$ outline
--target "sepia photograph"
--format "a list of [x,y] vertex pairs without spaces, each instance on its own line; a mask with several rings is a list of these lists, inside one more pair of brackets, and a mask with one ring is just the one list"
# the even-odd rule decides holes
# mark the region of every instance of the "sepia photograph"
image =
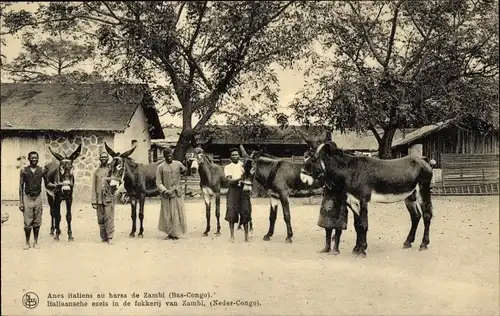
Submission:
[[500,315],[499,0],[286,0],[278,1],[0,1],[1,315],[284,315]]

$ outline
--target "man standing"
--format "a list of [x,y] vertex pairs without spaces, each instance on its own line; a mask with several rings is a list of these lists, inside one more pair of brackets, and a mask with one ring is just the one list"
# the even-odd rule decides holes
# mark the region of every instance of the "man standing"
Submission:
[[234,240],[234,225],[239,221],[244,226],[245,232],[245,241],[248,241],[248,224],[250,221],[250,212],[251,208],[250,197],[250,193],[245,193],[240,183],[241,178],[244,172],[243,165],[239,158],[239,152],[237,148],[232,148],[230,151],[231,163],[225,166],[224,171],[225,176],[228,183],[227,203],[227,207],[225,219],[229,224],[232,243]]
[[38,248],[38,240],[39,232],[42,221],[42,200],[41,193],[42,189],[43,169],[38,165],[39,157],[38,152],[32,151],[28,154],[29,166],[21,168],[20,175],[19,197],[20,201],[19,206],[20,211],[23,212],[24,222],[24,228],[26,240],[25,250],[30,249],[30,240],[31,230],[33,230],[34,238],[33,248]]
[[114,229],[114,197],[107,178],[109,173],[108,156],[107,152],[101,152],[99,157],[100,161],[100,166],[95,171],[93,175],[92,190],[92,198],[91,203],[93,208],[97,210],[97,219],[100,230],[100,234],[102,242],[106,242],[109,244],[113,244]]
[[159,218],[158,229],[167,234],[167,239],[177,240],[182,235],[186,233],[187,229],[184,205],[184,198],[181,183],[181,174],[186,172],[187,168],[179,161],[173,160],[172,149],[168,148],[163,151],[164,161],[157,167],[156,174],[156,186],[159,192],[161,199],[161,208]]

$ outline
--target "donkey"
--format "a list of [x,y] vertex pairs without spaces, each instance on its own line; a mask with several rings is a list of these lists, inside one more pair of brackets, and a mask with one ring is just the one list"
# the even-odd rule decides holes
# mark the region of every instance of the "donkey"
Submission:
[[366,256],[368,223],[368,202],[387,203],[393,203],[404,200],[406,207],[410,214],[412,224],[408,235],[403,245],[404,248],[410,248],[414,240],[419,221],[423,213],[424,233],[420,250],[427,250],[429,242],[429,233],[432,216],[431,183],[433,173],[431,165],[425,159],[409,156],[403,158],[384,160],[377,158],[351,155],[338,147],[334,141],[325,142],[318,145],[315,141],[311,140],[300,133],[310,147],[311,154],[308,155],[304,162],[302,175],[311,179],[322,177],[327,182],[345,189],[347,193],[348,203],[354,214],[354,222],[357,238],[353,253],[364,257]]
[[[221,227],[220,222],[220,197],[222,188],[227,188],[228,183],[225,177],[223,167],[211,161],[202,148],[202,145],[206,144],[211,141],[209,140],[203,144],[198,144],[196,148],[193,149],[192,157],[188,159],[188,165],[192,174],[198,172],[200,177],[200,184],[206,208],[206,229],[202,236],[207,236],[211,229],[210,222],[211,224],[211,208],[212,202],[215,196],[215,213],[217,226],[215,234],[219,236]],[[253,229],[253,224],[250,220],[249,226],[251,232]],[[239,228],[241,227],[241,222]]]
[[245,185],[243,190],[249,190],[255,180],[266,189],[270,200],[269,230],[263,239],[267,241],[273,236],[277,214],[278,205],[281,201],[284,219],[287,229],[287,236],[285,240],[288,243],[292,243],[293,232],[291,223],[291,219],[289,199],[290,191],[295,190],[299,191],[304,190],[312,190],[322,187],[321,181],[313,181],[308,183],[301,173],[302,167],[302,163],[289,162],[289,161],[260,156],[259,152],[253,152],[250,156],[246,151],[242,145],[239,146],[244,159],[244,172],[242,181]]
[[73,241],[74,239],[72,233],[71,223],[72,217],[71,209],[73,198],[73,190],[75,182],[73,167],[73,162],[77,159],[81,152],[81,143],[76,150],[70,156],[64,155],[64,156],[58,153],[54,153],[49,146],[49,150],[53,156],[58,160],[56,161],[52,161],[45,165],[43,175],[48,202],[50,209],[51,220],[50,235],[54,236],[54,240],[59,240],[59,236],[61,233],[60,227],[61,215],[61,202],[64,200],[66,204],[66,219],[68,227],[68,241]]
[[144,211],[144,206],[146,197],[153,197],[158,196],[158,192],[155,181],[156,177],[156,170],[161,161],[153,163],[145,164],[137,163],[129,157],[136,148],[136,146],[123,153],[118,153],[114,151],[104,142],[106,152],[113,158],[110,164],[109,183],[113,191],[123,184],[129,198],[129,202],[131,206],[132,229],[129,235],[131,237],[135,237],[136,230],[137,208],[137,203],[139,203],[139,215],[140,225],[138,237],[143,237],[144,227],[143,229]]

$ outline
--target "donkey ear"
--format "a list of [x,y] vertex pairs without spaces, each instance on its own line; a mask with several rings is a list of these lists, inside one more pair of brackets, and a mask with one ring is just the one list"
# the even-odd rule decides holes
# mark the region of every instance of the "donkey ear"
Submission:
[[239,147],[243,158],[248,158],[249,156],[245,149],[244,148],[242,144],[240,144]]
[[325,137],[324,141],[325,143],[327,142],[331,142],[332,140],[332,136],[331,131],[327,130],[325,132]]
[[109,155],[113,156],[111,157],[115,157],[118,155],[106,144],[108,143],[104,142],[105,148]]
[[317,142],[304,134],[301,130],[297,129],[295,129],[302,137],[308,146],[313,149],[316,149],[318,146]]
[[64,157],[63,157],[58,153],[54,153],[51,148],[52,147],[48,147],[50,152],[51,152],[51,153],[56,159],[60,161],[64,159]]
[[79,156],[81,152],[82,145],[81,143],[78,147],[69,157],[70,160],[73,161]]
[[137,147],[138,146],[134,146],[134,147],[127,151],[121,154],[120,153],[120,157],[125,158],[129,157],[134,151]]

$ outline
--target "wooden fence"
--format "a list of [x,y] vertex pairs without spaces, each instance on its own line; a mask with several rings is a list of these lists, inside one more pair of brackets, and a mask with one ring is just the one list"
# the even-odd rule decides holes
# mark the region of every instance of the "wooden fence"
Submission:
[[492,195],[499,193],[499,154],[442,154],[442,182],[436,185],[434,189],[434,194],[447,195]]

